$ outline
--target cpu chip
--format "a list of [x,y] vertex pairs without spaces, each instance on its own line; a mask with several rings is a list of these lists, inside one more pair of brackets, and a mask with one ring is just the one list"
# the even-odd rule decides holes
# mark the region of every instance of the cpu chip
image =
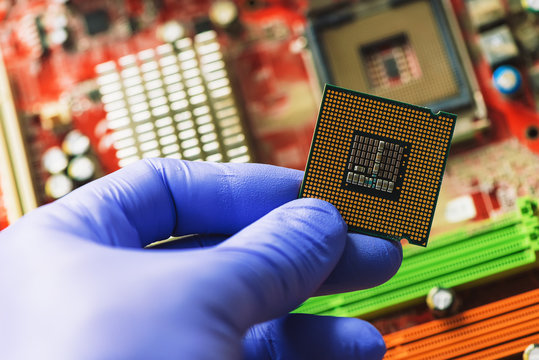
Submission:
[[332,203],[340,212],[349,227],[349,231],[367,234],[391,240],[405,239],[412,244],[426,247],[457,115],[442,112],[434,115],[429,109],[344,89],[327,84],[323,99],[301,190],[300,197],[318,198]]

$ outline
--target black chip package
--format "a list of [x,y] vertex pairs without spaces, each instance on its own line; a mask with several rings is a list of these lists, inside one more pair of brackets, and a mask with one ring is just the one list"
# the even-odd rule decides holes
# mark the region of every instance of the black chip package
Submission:
[[109,14],[104,9],[99,9],[94,11],[84,14],[84,18],[86,26],[87,33],[92,36],[104,32],[108,31],[110,25],[110,21]]
[[344,89],[331,85],[326,85],[304,178],[299,196],[317,198],[330,202],[338,209],[348,225],[349,231],[362,233],[396,241],[405,239],[412,244],[426,247],[457,116],[444,112],[434,113],[429,109]]

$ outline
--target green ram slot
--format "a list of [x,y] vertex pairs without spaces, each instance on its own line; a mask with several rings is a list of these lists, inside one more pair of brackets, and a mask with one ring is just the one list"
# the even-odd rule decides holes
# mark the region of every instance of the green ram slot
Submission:
[[[490,256],[486,254],[480,258],[476,256],[485,251],[489,252],[499,245],[503,246],[508,245],[510,247],[504,247],[505,255],[522,250],[519,240],[527,238],[529,233],[525,227],[521,225],[503,229],[495,233],[478,236],[471,241],[460,242],[451,247],[434,249],[423,255],[419,256],[410,257],[404,262],[398,274],[400,282],[419,281],[416,274],[424,274],[431,277],[435,276],[430,270],[434,270],[439,269],[447,271],[454,271],[453,267],[461,263],[460,267],[467,267],[486,260],[490,260]],[[529,248],[530,244],[526,243],[525,247]],[[495,252],[491,256],[497,256]],[[429,272],[425,272],[425,269],[429,269]],[[451,269],[444,267],[451,266]],[[444,265],[443,269],[440,264]]]
[[423,255],[427,252],[433,251],[448,246],[453,246],[460,242],[466,242],[471,238],[478,236],[482,236],[494,233],[503,229],[513,227],[523,222],[523,220],[520,212],[513,212],[509,216],[505,216],[498,221],[492,221],[473,228],[474,229],[459,230],[445,234],[440,235],[430,240],[429,245],[426,251],[417,251],[422,249],[410,246],[405,246],[403,249],[403,256],[408,259],[409,259],[417,255]]
[[[401,267],[393,279],[373,289],[356,292],[310,299],[300,310],[308,312],[318,312],[359,300],[365,297],[389,291],[394,291],[402,287],[410,285],[415,282],[424,281],[449,271],[455,271],[493,258],[499,257],[496,246],[500,245],[507,252],[516,252],[530,246],[528,241],[525,245],[520,244],[517,240],[527,238],[526,227],[521,225],[502,229],[497,232],[474,237],[465,242],[456,242],[454,247],[431,249],[420,256],[405,258]],[[479,259],[476,254],[484,254]],[[507,244],[514,245],[507,248]],[[482,253],[483,249],[489,253]],[[438,264],[444,264],[443,268]],[[427,268],[430,271],[422,271]]]
[[[428,253],[424,256],[419,256],[409,259],[412,261],[404,261],[400,270],[390,281],[375,288],[309,300],[298,310],[302,312],[317,313],[324,312],[332,308],[361,301],[368,298],[375,297],[379,299],[389,296],[393,293],[402,291],[407,287],[420,283],[424,283],[442,277],[446,274],[465,270],[485,263],[492,262],[509,255],[528,250],[532,247],[529,235],[524,230],[525,226],[519,226],[502,230],[501,232],[475,238],[468,242],[459,243],[459,246],[454,248],[450,247],[441,252]],[[417,297],[425,296],[429,289],[422,293]]]
[[[446,246],[452,245],[457,242],[469,240],[472,237],[484,234],[488,234],[500,230],[504,228],[531,221],[536,223],[537,219],[534,213],[535,202],[528,198],[522,198],[518,200],[518,210],[505,214],[494,220],[486,220],[479,223],[470,225],[465,228],[439,235],[429,241],[429,245],[427,251]],[[426,253],[425,249],[409,246],[403,248],[403,254],[405,258],[409,258],[415,255],[420,255]]]
[[[425,296],[432,286],[440,285],[447,286],[456,286],[481,279],[481,276],[489,276],[497,274],[493,269],[503,272],[535,261],[535,257],[524,257],[523,262],[513,261],[509,263],[514,265],[495,266],[492,264],[505,264],[504,258],[514,254],[517,260],[519,252],[534,253],[539,225],[538,219],[534,216],[535,202],[525,198],[518,201],[519,211],[504,216],[495,221],[487,221],[469,228],[442,235],[431,242],[428,248],[418,252],[415,247],[411,252],[405,250],[403,264],[396,276],[385,284],[372,289],[342,294],[319,297],[310,299],[299,308],[296,312],[321,313],[332,313],[357,304],[372,299],[376,305],[363,308],[360,313],[365,314]],[[459,279],[469,279],[455,284],[456,279],[449,276],[457,273],[469,274],[460,276]],[[482,272],[474,271],[481,266],[490,269]],[[346,312],[345,316],[356,316],[361,314],[353,315]],[[432,283],[436,285],[424,286]]]
[[[415,261],[411,264],[407,262],[402,268],[402,273],[399,272],[392,280],[375,288],[366,290],[361,292],[362,297],[366,297],[392,291],[397,291],[401,288],[442,276],[447,273],[450,273],[471,267],[525,250],[530,249],[530,243],[529,239],[524,232],[516,231],[512,234],[508,234],[492,239],[485,238],[477,239],[472,243],[464,243],[457,249],[450,248],[451,252],[430,253],[431,256],[425,256]],[[357,298],[349,293],[342,296],[347,300],[356,300]]]
[[527,266],[535,262],[536,259],[534,251],[530,249],[523,252],[511,255],[492,262],[485,263],[473,268],[466,269],[421,283],[405,288],[398,292],[394,292],[371,298],[366,299],[327,311],[320,313],[325,315],[355,317],[374,313],[382,309],[388,308],[425,296],[431,288],[435,286],[454,287],[467,283],[477,281],[504,272]]

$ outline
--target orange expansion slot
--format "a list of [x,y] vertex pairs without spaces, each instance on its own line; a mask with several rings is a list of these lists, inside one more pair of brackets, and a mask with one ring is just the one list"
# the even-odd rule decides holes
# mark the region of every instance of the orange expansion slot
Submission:
[[468,326],[430,337],[420,341],[397,347],[386,355],[386,359],[435,359],[448,358],[469,353],[502,343],[508,341],[530,335],[538,331],[539,327],[539,305],[538,305],[487,320]]
[[509,344],[499,345],[503,343],[522,338],[527,338],[538,333],[539,325],[539,290],[535,290],[464,312],[451,318],[438,320],[387,335],[385,338],[388,349],[385,359],[438,359],[455,357],[479,351],[489,351],[491,347],[501,348],[498,351],[514,351]]
[[514,340],[519,338],[537,333],[539,326],[539,319],[523,319],[524,322],[516,326],[507,327],[497,331],[475,337],[466,341],[449,345],[439,344],[431,348],[429,352],[415,356],[405,357],[408,359],[414,359],[435,360],[455,358],[476,351]]
[[427,323],[386,335],[384,338],[388,349],[401,345],[439,334],[443,332],[467,325],[532,305],[539,303],[539,289],[538,289],[492,303],[463,312],[450,318],[431,321]]
[[531,336],[508,343],[497,346],[481,351],[468,355],[460,357],[459,360],[481,360],[499,358],[503,358],[522,353],[527,346],[533,343],[539,343],[539,333]]

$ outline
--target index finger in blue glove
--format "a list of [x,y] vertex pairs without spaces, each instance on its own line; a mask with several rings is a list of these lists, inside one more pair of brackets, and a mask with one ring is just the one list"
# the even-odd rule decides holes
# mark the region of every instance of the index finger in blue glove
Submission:
[[[336,267],[317,292],[316,296],[353,291],[374,287],[390,279],[399,269],[402,259],[402,248],[400,243],[360,234],[348,233],[344,251]],[[205,235],[194,235],[159,245],[157,249],[180,249],[211,248],[227,240],[229,236]]]
[[[55,226],[60,231],[70,231],[91,240],[112,245],[139,247],[174,234],[211,233],[233,234],[277,207],[297,197],[303,172],[268,165],[246,164],[218,164],[161,159],[153,159],[140,162],[89,184],[47,207],[34,213],[32,227],[36,227],[40,223],[47,227]],[[344,254],[337,267],[321,289],[319,294],[347,291],[374,286],[390,278],[399,268],[402,256],[400,245],[384,240],[361,235],[348,235]]]
[[[68,207],[70,212],[63,211],[62,218],[57,219],[56,224],[81,232],[86,232],[87,236],[99,242],[107,242],[112,245],[139,247],[170,236],[196,233],[209,234],[233,234],[255,221],[273,209],[297,197],[302,175],[300,171],[260,164],[223,164],[181,161],[169,159],[151,159],[141,161],[82,187],[51,205],[53,207]],[[58,212],[50,208],[49,214]]]

